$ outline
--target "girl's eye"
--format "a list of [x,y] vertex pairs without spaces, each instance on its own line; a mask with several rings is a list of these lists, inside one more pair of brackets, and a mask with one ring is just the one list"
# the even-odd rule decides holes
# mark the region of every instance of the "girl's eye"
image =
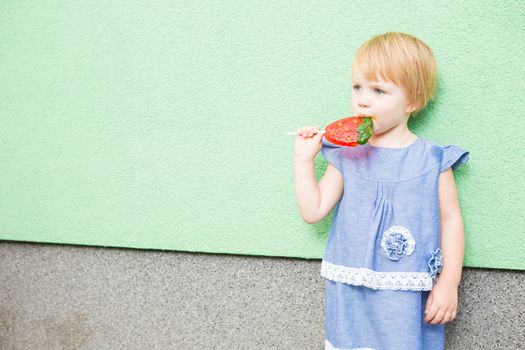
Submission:
[[[377,88],[373,90],[379,93],[377,94],[384,94],[385,92],[384,90]],[[358,85],[354,85],[353,88],[355,90],[360,89],[360,86]]]

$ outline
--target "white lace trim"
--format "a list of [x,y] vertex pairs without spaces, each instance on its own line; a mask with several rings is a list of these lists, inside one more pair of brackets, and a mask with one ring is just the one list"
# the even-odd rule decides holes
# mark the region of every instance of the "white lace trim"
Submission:
[[358,348],[347,349],[339,348],[334,347],[326,338],[325,340],[325,350],[375,350],[377,349],[367,347],[365,348],[362,347]]
[[433,282],[431,277],[428,273],[422,272],[380,272],[365,268],[354,268],[340,265],[336,265],[323,260],[321,268],[321,275],[326,278],[337,282],[341,282],[354,285],[362,285],[373,289],[402,290],[417,290],[415,291],[431,290],[433,286]]

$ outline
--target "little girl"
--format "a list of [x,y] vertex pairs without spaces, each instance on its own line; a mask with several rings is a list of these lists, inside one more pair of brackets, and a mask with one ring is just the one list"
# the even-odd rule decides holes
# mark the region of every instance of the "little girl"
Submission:
[[[372,37],[357,50],[353,66],[352,115],[373,116],[373,134],[366,144],[353,147],[339,146],[328,141],[317,127],[299,127],[295,145],[296,198],[302,218],[310,224],[319,222],[335,207],[325,253],[322,261],[321,274],[325,279],[325,314],[326,326],[325,349],[428,350],[444,350],[445,324],[456,317],[464,249],[464,228],[452,170],[469,160],[469,152],[451,144],[442,146],[412,133],[407,126],[409,117],[423,109],[435,95],[437,75],[436,63],[431,49],[419,39],[405,33],[390,32]],[[318,184],[314,174],[314,161],[319,149],[330,164]]]

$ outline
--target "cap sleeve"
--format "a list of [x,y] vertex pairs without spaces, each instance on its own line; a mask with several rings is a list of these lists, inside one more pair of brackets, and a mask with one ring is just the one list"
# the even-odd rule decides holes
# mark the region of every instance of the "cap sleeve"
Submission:
[[440,167],[440,174],[446,170],[451,167],[454,171],[458,165],[462,164],[466,164],[469,159],[470,152],[455,145],[447,145],[442,148],[442,157]]
[[320,151],[324,158],[338,170],[341,172],[341,152],[344,146],[339,145],[332,143],[326,139],[323,134],[322,141],[322,146]]

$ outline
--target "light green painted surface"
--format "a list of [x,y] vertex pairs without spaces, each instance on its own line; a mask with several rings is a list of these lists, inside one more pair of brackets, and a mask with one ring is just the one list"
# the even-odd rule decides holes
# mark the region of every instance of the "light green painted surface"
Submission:
[[[389,31],[403,31],[418,36],[433,48],[440,69],[439,96],[421,120],[411,125],[415,133],[443,144],[454,143],[471,152],[469,163],[455,172],[466,229],[465,266],[525,269],[524,199],[524,160],[523,141],[525,98],[525,2],[446,2],[394,1],[364,2],[334,1],[213,1],[102,2],[32,1],[4,1],[0,3],[0,184],[0,239],[41,242],[256,255],[322,258],[331,216],[316,225],[307,225],[300,217],[294,198],[294,137],[284,135],[302,125],[323,125],[350,114],[350,68],[356,48],[372,35]],[[320,154],[315,175],[322,176],[327,164]]]

